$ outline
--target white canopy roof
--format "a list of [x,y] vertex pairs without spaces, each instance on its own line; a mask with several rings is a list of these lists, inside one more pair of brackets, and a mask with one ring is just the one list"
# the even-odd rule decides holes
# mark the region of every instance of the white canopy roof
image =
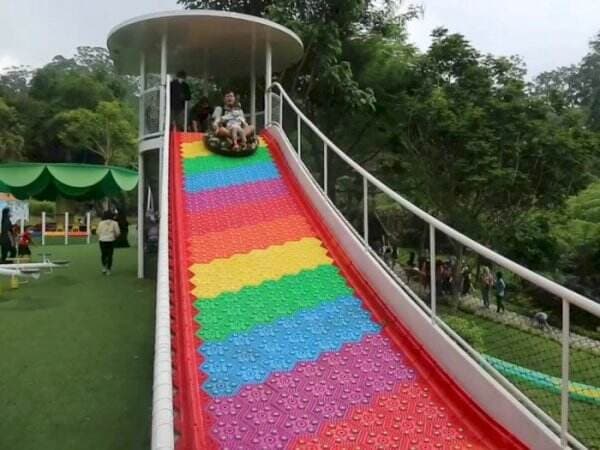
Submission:
[[158,13],[137,17],[121,24],[111,30],[108,39],[108,47],[118,70],[125,74],[138,75],[140,71],[140,54],[145,53],[147,73],[160,73],[161,42],[163,34],[167,33],[168,72],[173,73],[181,69],[185,70],[189,75],[201,77],[205,72],[205,64],[210,75],[248,75],[250,70],[253,38],[256,43],[256,60],[257,68],[265,62],[266,42],[271,42],[273,58],[273,71],[280,71],[298,61],[303,53],[303,44],[299,37],[290,30],[271,21],[249,15],[219,11],[203,10],[182,10]]

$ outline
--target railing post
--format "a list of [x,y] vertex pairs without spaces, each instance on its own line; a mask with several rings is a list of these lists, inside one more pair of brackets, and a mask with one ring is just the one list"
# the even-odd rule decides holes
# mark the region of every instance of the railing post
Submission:
[[187,134],[188,130],[188,115],[189,101],[185,101],[184,106],[184,130]]
[[324,182],[323,180],[324,187],[323,185],[325,195],[328,196],[328,147],[327,143],[324,143],[324,150],[323,154],[324,162]]
[[436,229],[431,223],[429,227],[430,247],[430,284],[431,306],[431,317],[433,325],[437,324],[436,323],[436,308],[437,304],[436,299],[436,241],[435,237]]
[[86,243],[89,244],[90,244],[91,240],[91,215],[90,211],[87,211],[86,214],[86,235],[87,233],[86,239]]
[[297,152],[299,157],[301,158],[302,139],[301,128],[302,124],[300,115],[298,113],[297,118],[297,135],[298,133],[297,140]]
[[279,123],[281,127],[282,131],[284,129],[283,126],[283,97],[281,93],[280,92],[279,99]]
[[368,216],[369,212],[368,207],[368,182],[367,178],[363,176],[363,233],[365,246],[368,248],[369,246],[369,229]]
[[41,245],[44,246],[45,246],[45,242],[46,226],[46,211],[42,212],[42,220],[41,239]]
[[145,113],[145,102],[146,90],[145,67],[145,52],[142,51],[140,55],[140,91],[141,93],[139,99],[139,114],[138,118],[139,122],[138,124],[139,130],[138,136],[140,139],[146,134]]
[[69,221],[69,213],[67,212],[65,212],[64,219],[64,241],[65,245],[68,245],[68,241]]
[[569,381],[570,371],[569,367],[570,363],[570,304],[564,297],[562,300],[562,361],[561,365],[562,369],[561,400],[561,444],[564,449],[568,447],[569,402]]

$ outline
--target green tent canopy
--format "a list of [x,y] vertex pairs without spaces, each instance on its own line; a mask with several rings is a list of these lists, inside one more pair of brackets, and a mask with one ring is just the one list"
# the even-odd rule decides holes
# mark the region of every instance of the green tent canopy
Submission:
[[81,164],[14,163],[16,164],[0,164],[0,192],[12,193],[18,199],[34,198],[40,200],[54,200],[58,197],[75,200],[87,200],[100,199],[113,196],[124,191],[131,191],[137,186],[138,178],[137,172],[119,167]]

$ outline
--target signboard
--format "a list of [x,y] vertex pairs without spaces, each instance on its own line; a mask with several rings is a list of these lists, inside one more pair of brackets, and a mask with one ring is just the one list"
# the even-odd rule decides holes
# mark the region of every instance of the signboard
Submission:
[[22,219],[26,222],[30,221],[29,220],[29,206],[28,202],[24,201],[16,200],[12,201],[0,200],[0,211],[6,207],[10,208],[11,212],[11,221],[14,223],[19,223]]

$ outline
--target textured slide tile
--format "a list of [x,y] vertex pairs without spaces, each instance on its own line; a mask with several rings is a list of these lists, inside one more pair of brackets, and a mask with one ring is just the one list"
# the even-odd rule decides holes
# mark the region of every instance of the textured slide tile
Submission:
[[207,158],[196,158],[184,160],[184,175],[186,176],[195,175],[203,173],[231,169],[254,164],[272,161],[268,149],[259,147],[254,155],[244,158],[234,158],[218,155]]
[[415,382],[409,385],[404,384],[391,393],[385,393],[379,396],[370,405],[362,405],[354,410],[343,420],[329,423],[315,436],[297,438],[289,448],[301,450],[324,449],[429,449],[488,449],[479,438],[467,430],[461,419],[446,409],[443,405],[430,391],[425,383]]
[[324,265],[311,270],[302,271],[296,275],[285,276],[276,281],[268,281],[256,287],[245,288],[236,293],[223,294],[210,301],[200,299],[195,304],[199,312],[196,320],[201,324],[199,334],[204,342],[209,342],[223,340],[234,334],[246,331],[258,325],[269,323],[281,318],[289,316],[301,311],[313,308],[321,304],[341,298],[353,295],[353,290],[349,287],[337,268],[332,265]]
[[286,217],[292,215],[296,215],[300,214],[300,210],[296,203],[286,195],[264,200],[260,200],[242,204],[238,204],[220,209],[213,209],[200,213],[188,214],[186,220],[188,229],[191,235],[200,237],[205,234],[254,225],[264,222]]
[[183,158],[189,158],[208,157],[213,156],[213,153],[207,148],[202,140],[197,141],[184,143],[181,146],[181,154]]
[[237,334],[224,341],[205,343],[197,350],[205,357],[201,369],[208,376],[203,388],[211,395],[216,396],[232,395],[244,385],[264,382],[271,372],[291,370],[298,362],[316,359],[323,352],[338,350],[345,343],[360,341],[365,335],[378,333],[381,327],[372,321],[368,312],[362,308],[361,301],[354,297],[347,297],[323,304],[314,309],[303,311],[293,316],[284,318],[270,324],[259,326],[245,333]]
[[185,197],[186,209],[191,212],[203,212],[213,209],[220,209],[231,206],[257,201],[270,199],[284,195],[289,195],[289,191],[281,179],[274,179],[276,180],[263,181],[241,185],[232,186],[220,189],[202,192],[192,193],[187,193]]
[[255,249],[263,249],[275,245],[281,245],[287,242],[299,240],[306,237],[315,237],[314,232],[304,217],[300,216],[288,216],[283,218],[267,221],[254,225],[207,234],[190,238],[189,242],[190,256],[191,260],[198,264],[207,263],[215,259],[226,258],[241,253],[247,253]]
[[240,185],[279,178],[279,173],[273,162],[268,161],[251,165],[245,165],[240,167],[224,170],[193,175],[185,177],[185,188],[186,192],[191,193],[209,191],[235,185]]
[[411,392],[410,387],[418,381],[414,371],[405,364],[402,354],[394,350],[389,340],[380,334],[366,335],[359,342],[347,344],[337,351],[324,353],[315,361],[298,363],[291,372],[283,373],[274,373],[262,384],[243,387],[235,396],[213,399],[208,408],[214,419],[213,435],[223,448],[236,449],[258,448],[263,449],[292,448],[291,444],[300,438],[315,436],[332,421],[340,422],[348,418],[355,409],[372,404],[377,397],[403,390]]
[[216,260],[207,264],[195,264],[190,268],[193,274],[192,283],[196,286],[192,294],[199,298],[212,298],[226,292],[235,292],[246,286],[256,286],[268,280],[276,280],[286,275],[296,274],[303,270],[310,269],[332,262],[321,242],[315,238],[306,238],[301,240],[250,252],[233,256],[227,259]]

